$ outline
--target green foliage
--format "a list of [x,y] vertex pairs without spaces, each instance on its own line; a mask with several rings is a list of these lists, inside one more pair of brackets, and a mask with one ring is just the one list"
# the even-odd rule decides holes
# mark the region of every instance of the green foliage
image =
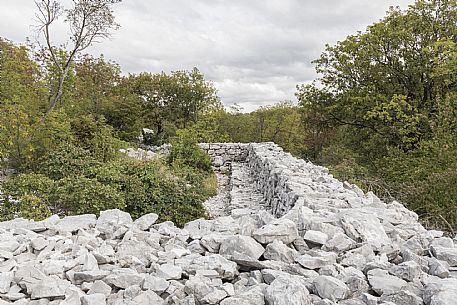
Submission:
[[118,208],[118,209],[122,209],[126,206],[124,200],[124,195],[112,186],[103,184],[95,179],[91,179],[81,176],[70,176],[57,181],[55,190],[52,195],[52,202],[54,213],[67,214],[77,214],[92,213],[97,214],[102,210]]
[[[457,27],[454,21],[457,17],[457,1],[417,1],[405,11],[393,7],[382,20],[332,46],[328,46],[319,59],[315,61],[317,70],[322,76],[318,81],[319,85],[302,85],[297,87],[297,96],[302,110],[308,147],[305,155],[329,167],[338,178],[354,182],[366,190],[372,190],[385,199],[395,198],[402,201],[418,213],[428,225],[448,229],[457,228],[457,216],[454,212],[457,195],[451,190],[455,179],[454,170],[457,165],[457,110],[456,106],[457,84],[455,76],[457,72],[457,50],[456,43]],[[307,132],[312,135],[310,142]]]
[[185,128],[194,123],[204,114],[222,108],[222,104],[216,94],[216,90],[212,83],[205,80],[203,74],[195,68],[191,71],[179,71],[173,72],[169,75],[164,73],[157,74],[143,73],[136,75],[132,75],[127,79],[131,91],[130,92],[138,96],[143,103],[144,107],[144,120],[147,126],[155,131],[155,138],[154,142],[148,144],[160,144],[167,141],[169,137],[173,136],[175,131],[180,128]]
[[54,181],[43,175],[31,173],[32,174],[22,174],[9,179],[2,184],[2,191],[4,194],[5,201],[0,206],[0,219],[2,221],[11,219],[15,216],[19,216],[27,218],[32,218],[36,220],[41,220],[51,215],[50,201],[50,197],[55,186]]
[[211,161],[208,155],[199,148],[197,144],[197,133],[192,130],[188,129],[183,129],[178,131],[176,137],[171,141],[172,147],[171,151],[168,157],[168,163],[174,167],[180,168],[184,167],[188,167],[195,168],[202,171],[207,172],[211,172]]
[[71,119],[72,130],[77,146],[81,147],[89,151],[93,158],[102,162],[106,162],[113,159],[117,155],[119,148],[120,148],[126,145],[122,141],[115,137],[113,127],[105,123],[103,118],[96,119],[91,115],[86,116],[81,116],[72,120]]
[[30,140],[33,130],[29,123],[30,119],[23,106],[18,103],[12,102],[5,102],[0,105],[0,159],[8,159],[10,167],[22,169],[31,158],[34,149],[30,142]]
[[[196,175],[200,178],[191,181],[188,178],[190,173],[180,169],[174,168],[172,169],[165,164],[160,160],[145,162],[123,158],[105,164],[94,171],[95,178],[102,183],[115,187],[122,192],[126,205],[125,210],[131,214],[135,218],[147,213],[157,213],[161,221],[171,220],[177,225],[182,226],[187,222],[193,219],[205,217],[205,210],[201,203],[210,195],[214,194],[214,184],[208,184],[206,179],[209,175],[193,171],[194,179]],[[188,166],[185,170],[189,171]]]
[[50,152],[41,159],[37,166],[36,171],[45,175],[54,180],[59,180],[71,176],[87,176],[90,172],[92,168],[101,164],[96,159],[92,157],[89,151],[70,143],[65,142],[53,151]]

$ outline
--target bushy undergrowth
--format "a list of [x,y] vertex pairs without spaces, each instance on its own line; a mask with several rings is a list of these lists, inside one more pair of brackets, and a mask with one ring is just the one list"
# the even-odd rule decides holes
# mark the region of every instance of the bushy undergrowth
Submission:
[[175,139],[170,157],[149,161],[140,161],[121,155],[111,155],[108,161],[104,160],[104,154],[99,157],[89,150],[90,146],[86,149],[71,143],[63,143],[54,151],[42,157],[36,165],[36,170],[17,175],[7,180],[1,187],[6,200],[0,207],[0,220],[6,220],[18,216],[40,220],[52,214],[69,215],[88,213],[98,214],[101,210],[117,208],[128,211],[134,219],[146,213],[158,213],[160,221],[171,221],[180,226],[191,220],[206,216],[202,202],[217,191],[217,182],[211,169],[209,157],[199,149],[193,138],[186,134],[182,134]]

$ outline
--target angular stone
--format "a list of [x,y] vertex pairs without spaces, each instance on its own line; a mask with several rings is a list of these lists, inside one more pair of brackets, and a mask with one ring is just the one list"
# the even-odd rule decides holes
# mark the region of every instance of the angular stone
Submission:
[[372,246],[376,249],[381,249],[382,246],[390,244],[390,240],[385,231],[378,218],[370,213],[371,212],[361,209],[347,209],[349,210],[339,213],[340,221],[347,235],[354,240],[364,242]]
[[290,277],[278,276],[267,288],[265,294],[265,299],[268,305],[311,305],[311,300],[307,288],[304,282]]
[[44,238],[40,236],[32,240],[31,243],[32,248],[38,251],[40,251],[44,249],[45,247],[49,245],[49,241]]
[[116,237],[115,233],[119,230],[125,229],[126,230],[132,226],[133,222],[131,217],[128,213],[121,211],[117,209],[107,210],[100,212],[100,216],[97,221],[95,228],[103,234],[109,239]]
[[0,275],[0,294],[6,294],[10,289],[11,284],[14,278],[14,272],[1,272]]
[[417,278],[418,279],[422,278],[422,271],[420,265],[413,261],[402,262],[401,264],[392,266],[390,270],[390,273],[402,279],[410,282]]
[[120,269],[115,269],[103,280],[107,283],[122,289],[125,289],[131,286],[136,285],[140,285],[144,278],[144,274],[139,274],[135,271],[131,269],[127,268],[122,268]]
[[13,239],[9,240],[1,240],[2,238],[2,236],[0,236],[0,250],[7,252],[14,252],[18,249],[20,245],[17,241]]
[[352,249],[356,246],[356,242],[349,237],[345,234],[341,233],[337,233],[330,239],[326,242],[323,249],[327,251],[343,252]]
[[218,272],[222,279],[232,280],[238,273],[237,268],[237,264],[233,262],[228,260],[222,256],[218,254],[212,254],[214,255],[202,256],[197,258],[193,260],[191,265],[189,266],[188,271],[191,274],[195,274],[196,270],[215,270]]
[[328,276],[319,276],[314,279],[313,283],[316,291],[320,297],[328,299],[334,301],[339,301],[344,299],[349,296],[349,289],[346,284],[339,280],[335,278]]
[[214,232],[209,234],[202,237],[200,242],[202,246],[206,248],[209,252],[215,253],[219,253],[220,246],[224,240],[227,236],[222,235],[221,233],[216,233]]
[[313,244],[322,245],[324,245],[327,241],[328,239],[328,235],[319,231],[307,230],[304,236],[304,240]]
[[367,276],[368,277],[368,281],[372,288],[378,295],[382,295],[383,293],[390,294],[395,293],[401,290],[405,285],[406,287],[407,282],[397,277],[388,274],[387,270],[377,269],[369,270]]
[[423,299],[426,305],[446,305],[455,304],[457,299],[457,279],[448,278],[450,279],[442,279],[434,280],[427,284],[424,291]]
[[457,248],[447,248],[436,246],[431,246],[430,249],[433,255],[439,260],[445,261],[452,267],[457,267]]
[[166,280],[176,279],[177,280],[181,279],[182,273],[182,268],[178,266],[170,264],[163,264],[158,268],[156,273],[158,277],[162,278]]
[[268,244],[276,240],[281,241],[286,244],[292,243],[298,236],[298,231],[295,223],[288,219],[278,219],[273,221],[254,231],[253,234],[254,239],[263,244]]
[[100,293],[94,293],[96,294],[86,295],[81,297],[81,305],[106,305],[106,298],[104,294]]
[[92,282],[94,281],[103,279],[110,274],[109,271],[98,270],[94,270],[92,271],[87,271],[75,272],[73,276],[76,283],[79,284],[85,282]]
[[406,290],[402,290],[394,293],[387,294],[383,294],[380,299],[380,303],[385,302],[387,303],[390,302],[396,305],[422,305],[423,303],[422,299],[418,296],[411,292]]
[[314,257],[307,254],[297,257],[295,261],[302,266],[308,269],[318,269],[333,263],[328,260],[324,258],[320,257]]
[[239,255],[237,254],[245,255],[254,259],[259,259],[263,254],[265,250],[261,244],[260,244],[254,239],[252,237],[240,235],[234,235],[236,236],[231,236],[224,239],[220,247],[219,254],[224,255]]
[[441,261],[435,258],[431,258],[428,265],[429,269],[429,274],[432,275],[442,278],[450,277],[449,276],[449,265],[446,261]]
[[164,305],[165,303],[163,299],[154,292],[150,290],[141,293],[137,296],[133,298],[132,303],[127,303],[130,305],[130,304],[135,305]]
[[150,214],[146,214],[137,219],[133,222],[133,226],[138,229],[144,231],[148,230],[153,225],[154,225],[158,218],[158,215],[154,213],[148,213]]
[[50,276],[42,280],[32,287],[31,292],[31,299],[52,298],[57,298],[65,296],[66,289],[70,286],[70,282],[62,280],[56,276]]
[[[264,287],[257,285],[248,288],[244,291],[231,297],[225,299],[220,302],[220,305],[265,305]],[[309,305],[306,302],[305,305]]]
[[165,279],[147,274],[141,287],[145,290],[151,290],[159,294],[165,291],[166,291],[170,284]]
[[291,263],[295,262],[295,260],[299,255],[297,251],[296,250],[289,247],[282,242],[280,241],[273,241],[273,242],[267,245],[265,250],[264,257],[265,259],[272,260],[281,261],[287,263]]
[[83,215],[67,216],[60,220],[54,225],[54,229],[59,232],[75,232],[81,229],[83,230],[87,230],[95,226],[96,222],[96,215],[92,214],[85,214]]
[[96,280],[91,286],[88,292],[87,293],[88,295],[95,294],[100,294],[100,293],[106,296],[107,297],[110,295],[112,290],[111,287],[104,282],[100,280]]

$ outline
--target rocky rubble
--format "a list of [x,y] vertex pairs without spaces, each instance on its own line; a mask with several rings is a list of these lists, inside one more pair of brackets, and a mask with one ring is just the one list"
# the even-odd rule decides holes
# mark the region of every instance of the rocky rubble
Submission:
[[[70,216],[61,219],[56,215],[38,223],[22,219],[0,223],[0,304],[39,305],[136,305],[163,304],[204,305],[208,304],[239,305],[457,305],[457,241],[444,236],[443,232],[426,230],[418,223],[416,215],[395,202],[386,204],[370,193],[365,194],[356,187],[336,180],[323,168],[292,157],[272,144],[249,144],[245,166],[250,170],[258,192],[253,198],[263,195],[262,206],[256,205],[252,210],[246,205],[235,205],[219,217],[207,220],[199,219],[178,228],[170,222],[157,223],[157,215],[149,214],[133,221],[129,214],[118,210],[103,211],[98,219],[95,215]],[[250,197],[245,192],[231,192],[234,201]]]

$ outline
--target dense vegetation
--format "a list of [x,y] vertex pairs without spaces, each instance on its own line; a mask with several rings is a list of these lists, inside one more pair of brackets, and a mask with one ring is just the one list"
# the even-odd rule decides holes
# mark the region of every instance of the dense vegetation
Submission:
[[[43,120],[59,76],[54,62],[44,53],[29,47],[16,45],[5,39],[0,40],[0,155],[2,166],[16,169],[20,174],[8,180],[3,187],[5,193],[21,200],[8,202],[1,207],[2,217],[11,217],[16,213],[31,217],[43,217],[52,213],[77,213],[96,212],[103,208],[119,207],[137,216],[150,211],[158,212],[163,219],[170,219],[182,224],[185,220],[205,215],[200,204],[214,189],[214,181],[207,158],[195,148],[195,143],[224,141],[245,142],[273,141],[295,155],[329,167],[335,176],[358,184],[366,190],[372,190],[383,198],[400,200],[418,213],[428,226],[451,230],[457,227],[457,192],[454,186],[457,178],[457,1],[419,0],[405,12],[393,7],[382,20],[332,46],[328,46],[315,64],[321,77],[312,85],[297,85],[297,104],[284,101],[246,114],[237,106],[225,110],[213,85],[197,70],[155,74],[144,73],[122,76],[118,65],[103,58],[81,55],[76,58],[67,72],[62,96],[53,111]],[[173,141],[175,149],[168,159],[147,163],[122,158],[116,153],[120,147],[135,145],[142,127],[153,129],[155,135],[148,140],[153,146]],[[67,56],[65,50],[55,50],[63,59]]]

